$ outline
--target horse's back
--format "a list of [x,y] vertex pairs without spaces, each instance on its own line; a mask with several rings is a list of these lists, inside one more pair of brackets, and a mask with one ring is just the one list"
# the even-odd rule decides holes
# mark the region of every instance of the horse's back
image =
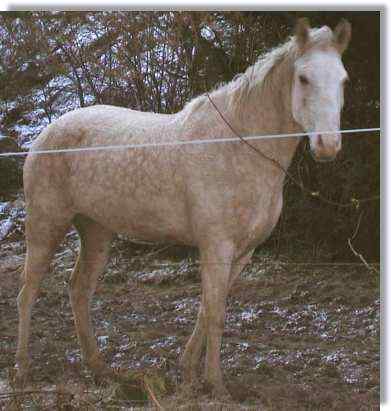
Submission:
[[161,114],[138,111],[121,107],[105,105],[97,105],[74,110],[65,114],[51,124],[42,132],[33,145],[31,151],[49,149],[72,148],[76,148],[84,144],[89,145],[106,144],[110,141],[118,139],[127,139],[137,137],[141,137],[139,131],[143,131],[147,128],[161,128],[173,121],[174,115]]
[[[93,169],[93,162],[101,160],[103,151],[113,160],[118,157],[112,149],[106,150],[72,152],[68,153],[55,153],[56,150],[79,149],[96,147],[128,145],[152,140],[156,137],[163,138],[162,130],[173,121],[173,115],[168,115],[144,112],[113,106],[97,105],[71,111],[65,114],[44,129],[33,144],[27,157],[24,169],[25,184],[29,185],[34,184],[34,179],[52,178],[52,173],[56,170],[61,171],[66,174],[64,170],[65,162],[69,167],[72,163],[89,162]],[[38,152],[52,149],[54,153],[44,154]]]

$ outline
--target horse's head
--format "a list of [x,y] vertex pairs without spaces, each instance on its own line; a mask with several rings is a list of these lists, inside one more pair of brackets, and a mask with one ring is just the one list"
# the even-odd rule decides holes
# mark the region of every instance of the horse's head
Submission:
[[[344,84],[348,78],[347,73],[341,60],[342,53],[348,46],[351,35],[351,25],[343,19],[333,31],[326,26],[316,30],[311,30],[306,19],[300,19],[297,26],[295,39],[298,50],[298,57],[295,62],[292,92],[292,113],[296,122],[300,124],[309,135],[311,152],[317,161],[333,160],[341,148],[340,116],[344,101]],[[325,131],[332,133],[321,134]]]

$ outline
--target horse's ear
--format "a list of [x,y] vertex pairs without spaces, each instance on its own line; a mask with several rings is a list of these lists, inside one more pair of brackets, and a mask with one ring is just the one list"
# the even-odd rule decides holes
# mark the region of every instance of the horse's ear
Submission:
[[295,32],[296,40],[300,48],[304,48],[309,39],[309,31],[310,27],[309,20],[306,18],[299,18],[296,24]]
[[342,19],[339,23],[334,30],[333,36],[334,42],[338,50],[341,54],[345,51],[349,44],[351,37],[351,25],[346,19]]

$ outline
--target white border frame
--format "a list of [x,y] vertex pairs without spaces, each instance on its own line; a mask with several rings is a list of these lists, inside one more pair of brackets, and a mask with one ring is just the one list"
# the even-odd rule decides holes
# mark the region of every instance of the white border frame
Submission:
[[381,11],[381,126],[382,130],[381,135],[382,140],[381,147],[381,192],[382,196],[381,203],[381,281],[380,294],[382,303],[381,322],[381,410],[391,410],[390,399],[391,388],[389,375],[391,363],[389,351],[390,333],[390,304],[387,304],[385,296],[390,295],[390,282],[386,277],[388,265],[389,245],[387,238],[390,228],[390,220],[387,216],[387,210],[389,186],[391,180],[390,171],[387,160],[391,158],[390,153],[391,145],[387,143],[389,108],[386,103],[390,92],[390,84],[386,76],[390,55],[389,50],[391,42],[387,9],[387,3],[372,3],[368,0],[346,0],[342,3],[335,0],[321,1],[301,0],[292,4],[282,0],[277,0],[262,2],[254,0],[247,0],[243,2],[223,0],[216,0],[212,1],[202,0],[186,3],[174,0],[167,2],[156,0],[147,0],[130,2],[125,0],[115,0],[111,2],[100,0],[69,0],[58,3],[49,0],[31,1],[33,0],[13,1],[5,0],[0,3],[0,11],[35,10],[169,10],[243,10],[276,11],[280,10],[289,11],[309,11],[313,10],[336,11],[350,10],[355,11]]

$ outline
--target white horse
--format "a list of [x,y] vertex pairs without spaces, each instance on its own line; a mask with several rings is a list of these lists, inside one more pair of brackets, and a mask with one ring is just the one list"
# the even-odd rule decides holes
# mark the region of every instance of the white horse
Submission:
[[[186,346],[182,360],[185,382],[190,383],[195,379],[203,348],[206,344],[205,379],[216,397],[227,395],[223,382],[220,358],[220,351],[228,292],[232,284],[249,261],[255,247],[267,238],[278,221],[282,206],[284,172],[274,163],[259,155],[242,142],[156,147],[143,149],[46,154],[33,153],[42,150],[202,139],[232,137],[232,132],[223,121],[206,96],[202,95],[192,101],[181,111],[172,115],[147,113],[111,106],[94,106],[67,113],[44,130],[33,145],[24,166],[24,184],[27,210],[26,229],[27,254],[23,278],[24,283],[18,297],[19,331],[17,354],[18,375],[25,378],[28,367],[28,345],[32,309],[42,277],[46,274],[55,250],[72,224],[76,227],[81,239],[80,253],[70,281],[70,295],[77,333],[84,361],[98,374],[105,373],[110,369],[101,359],[91,324],[89,306],[97,281],[107,261],[113,233],[125,233],[135,238],[185,244],[198,247],[201,261],[202,299],[195,328]],[[309,132],[313,156],[319,160],[333,160],[341,147],[340,114],[343,103],[343,84],[348,77],[340,57],[350,41],[351,25],[343,20],[334,31],[327,27],[310,29],[306,20],[300,20],[294,36],[284,44],[262,57],[242,75],[211,93],[212,100],[235,129],[243,136],[282,133]],[[288,168],[300,138],[252,141],[253,145],[264,154],[278,161],[283,168]],[[325,135],[318,133],[325,130],[336,132]]]

